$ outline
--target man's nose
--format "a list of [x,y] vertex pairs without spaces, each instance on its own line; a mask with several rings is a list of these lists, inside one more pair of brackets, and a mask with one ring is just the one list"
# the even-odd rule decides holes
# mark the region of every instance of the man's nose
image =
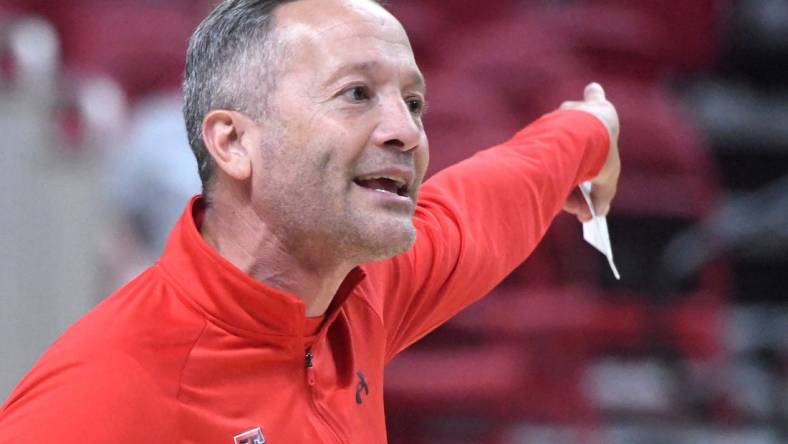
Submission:
[[373,135],[374,142],[377,146],[393,148],[403,151],[410,151],[419,147],[422,139],[422,128],[415,115],[410,111],[406,102],[400,97],[393,97],[381,102],[381,109],[380,120]]

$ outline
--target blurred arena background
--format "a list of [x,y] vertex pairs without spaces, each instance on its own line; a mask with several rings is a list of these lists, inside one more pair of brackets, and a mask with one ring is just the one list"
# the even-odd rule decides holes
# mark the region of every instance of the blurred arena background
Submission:
[[[392,363],[386,375],[390,443],[740,443],[767,444],[788,442],[788,130],[788,1],[776,0],[389,0],[389,7],[405,25],[429,84],[431,108],[426,119],[435,171],[503,139],[525,123],[579,95],[587,81],[600,81],[618,108],[622,121],[621,152],[625,170],[609,222],[622,282],[613,281],[603,257],[582,243],[579,223],[561,215],[535,254],[489,297],[470,308]],[[179,85],[187,38],[214,2],[187,0],[0,0],[0,248],[0,400],[4,398],[46,347],[73,321],[157,257],[170,227],[199,183],[180,114]]]

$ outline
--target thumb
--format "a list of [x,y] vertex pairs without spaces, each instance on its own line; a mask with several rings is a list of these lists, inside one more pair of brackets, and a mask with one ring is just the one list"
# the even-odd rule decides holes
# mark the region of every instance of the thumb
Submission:
[[605,216],[609,213],[611,204],[617,192],[617,181],[614,183],[607,183],[596,185],[593,188],[591,192],[591,199],[594,205],[595,211],[598,216]]
[[599,83],[593,82],[585,86],[584,95],[584,100],[589,101],[606,101],[605,91]]

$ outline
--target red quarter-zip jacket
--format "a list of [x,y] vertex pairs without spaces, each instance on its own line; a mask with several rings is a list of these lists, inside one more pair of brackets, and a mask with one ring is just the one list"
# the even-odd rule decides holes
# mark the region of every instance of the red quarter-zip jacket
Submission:
[[578,111],[560,111],[545,116],[502,145],[484,151],[434,176],[422,186],[415,216],[418,240],[408,252],[389,260],[363,265],[347,275],[322,323],[305,318],[305,306],[296,296],[265,286],[233,266],[205,243],[198,231],[203,209],[200,197],[192,200],[174,229],[160,260],[87,314],[54,343],[12,393],[0,411],[0,444],[46,441],[76,443],[385,443],[386,435],[383,405],[383,366],[397,354],[491,289],[532,252],[572,189],[580,182],[595,176],[606,159],[609,143],[608,131],[594,116]]

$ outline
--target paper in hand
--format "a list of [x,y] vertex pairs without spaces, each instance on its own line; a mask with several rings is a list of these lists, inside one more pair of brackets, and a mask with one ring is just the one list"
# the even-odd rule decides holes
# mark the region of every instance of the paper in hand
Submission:
[[608,228],[605,216],[597,216],[593,206],[590,194],[592,187],[591,182],[585,182],[579,185],[582,194],[592,214],[592,219],[588,222],[583,223],[583,236],[585,240],[599,251],[606,256],[610,267],[616,279],[620,281],[620,275],[614,262],[612,248],[609,236]]

